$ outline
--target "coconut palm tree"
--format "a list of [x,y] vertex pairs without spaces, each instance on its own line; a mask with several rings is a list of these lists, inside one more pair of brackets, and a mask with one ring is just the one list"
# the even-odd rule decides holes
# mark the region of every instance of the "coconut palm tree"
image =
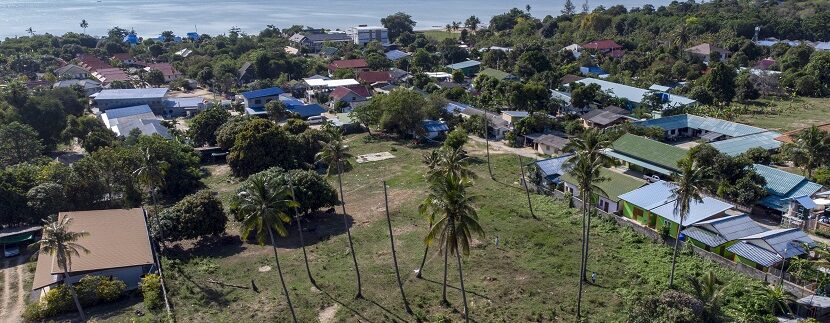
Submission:
[[[465,321],[469,321],[469,314],[464,284],[461,257],[461,253],[469,255],[469,247],[474,234],[483,237],[484,232],[478,221],[477,213],[473,206],[475,199],[467,190],[472,184],[471,179],[455,176],[451,173],[447,173],[443,178],[430,181],[428,195],[419,208],[420,213],[429,219],[433,224],[424,242],[428,245],[437,242],[446,259],[447,255],[454,254],[456,258],[462,296],[464,304],[464,313]],[[446,291],[446,279],[443,286]],[[446,294],[442,300],[446,303]]]
[[26,30],[27,34],[28,32],[32,38],[33,37],[35,33],[35,32],[32,27],[28,27]]
[[79,256],[81,252],[88,254],[89,250],[75,242],[79,239],[89,235],[87,232],[71,232],[69,227],[73,220],[71,217],[65,216],[51,221],[45,220],[43,238],[39,241],[40,247],[40,253],[54,256],[60,269],[64,272],[64,284],[69,290],[82,321],[86,321],[86,317],[79,301],[73,285],[69,283],[70,279],[69,268],[71,265],[73,256]]
[[275,244],[274,232],[283,237],[287,235],[287,230],[284,223],[290,223],[291,217],[284,211],[297,205],[291,198],[291,192],[289,187],[278,185],[264,176],[255,176],[250,179],[250,185],[238,194],[235,207],[242,216],[241,237],[246,240],[253,233],[259,244],[263,246],[267,235],[273,250],[278,273],[284,294],[294,322],[298,322],[294,311],[281,269],[277,248]]
[[791,144],[787,144],[784,149],[796,165],[802,167],[806,176],[811,178],[813,170],[819,166],[828,156],[828,148],[830,148],[830,136],[827,132],[823,131],[814,125],[798,134],[795,141]]
[[397,259],[393,232],[391,222],[391,217],[389,211],[387,188],[387,185],[385,181],[383,181],[385,210],[387,221],[390,240],[393,263],[399,288],[405,308],[406,312],[409,314],[413,314],[413,313],[410,307],[404,291],[400,275]]
[[327,164],[327,175],[331,175],[336,169],[344,224],[346,229],[350,250],[352,257],[356,275],[357,290],[355,298],[363,298],[360,272],[354,249],[353,239],[352,238],[348,221],[342,184],[342,174],[345,168],[351,165],[349,160],[352,156],[348,151],[348,147],[343,144],[343,140],[342,133],[338,131],[332,133],[331,139],[327,142],[321,142],[322,146],[321,150],[316,156],[317,161]]
[[291,193],[292,200],[295,204],[294,208],[295,219],[297,223],[297,227],[301,246],[302,248],[306,271],[311,284],[315,287],[317,287],[316,282],[310,270],[304,239],[303,230],[299,213],[298,208],[300,204],[296,201],[296,197],[294,188],[290,174],[285,174],[288,181]]
[[706,175],[708,169],[689,158],[687,158],[678,162],[680,172],[676,173],[672,176],[676,186],[672,191],[671,199],[675,199],[674,212],[679,219],[677,234],[675,241],[672,259],[672,265],[670,275],[669,287],[672,288],[676,264],[676,257],[678,252],[679,242],[679,234],[683,229],[683,224],[690,211],[690,206],[693,202],[702,203],[702,194],[711,181]]
[[83,18],[80,24],[80,27],[84,30],[84,34],[86,34],[86,29],[87,29],[89,25],[87,21],[84,19]]
[[[157,189],[163,184],[166,171],[168,167],[166,162],[155,160],[148,147],[144,152],[142,160],[142,166],[135,170],[132,174],[138,177],[139,182],[146,187],[153,203],[153,217],[156,221],[156,227],[161,228],[158,216]],[[160,241],[164,241],[163,231],[153,233],[158,235]]]
[[[437,172],[437,168],[441,157],[439,150],[435,149],[429,153],[422,155],[422,162],[426,165],[428,169],[426,177],[434,176],[433,173]],[[425,245],[425,250],[420,265],[416,274],[416,278],[422,278],[422,274],[425,263],[428,253],[429,249],[429,245]],[[429,227],[431,228],[433,223],[430,220]]]
[[606,180],[600,176],[600,169],[605,165],[605,157],[601,154],[601,150],[611,145],[610,142],[602,137],[600,133],[592,129],[588,129],[579,137],[573,138],[566,148],[566,150],[576,153],[566,164],[566,169],[577,179],[580,191],[580,198],[582,202],[583,224],[582,248],[579,285],[577,299],[577,318],[581,318],[581,300],[584,284],[586,280],[587,260],[589,246],[590,230],[590,215],[592,208],[591,202],[594,190],[600,190],[596,187],[596,183]]

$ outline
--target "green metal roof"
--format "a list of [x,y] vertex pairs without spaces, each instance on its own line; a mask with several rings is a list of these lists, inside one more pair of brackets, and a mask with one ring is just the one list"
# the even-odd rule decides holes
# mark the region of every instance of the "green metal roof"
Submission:
[[478,75],[484,75],[489,76],[498,80],[503,80],[511,78],[513,78],[513,75],[509,73],[494,69],[490,68],[486,68],[478,73],[480,74]]
[[[595,184],[601,191],[594,191],[598,194],[607,197],[615,202],[619,202],[619,196],[644,186],[646,182],[637,178],[619,173],[605,168],[600,169],[600,176],[607,180]],[[569,173],[566,173],[560,177],[564,181],[576,185],[577,183],[576,178]]]
[[25,241],[32,240],[33,238],[33,233],[25,233],[23,234],[8,236],[0,238],[0,245],[19,243]]
[[630,134],[626,134],[621,137],[612,143],[613,152],[631,157],[675,172],[678,168],[677,163],[687,156],[687,151],[677,147],[642,137]]

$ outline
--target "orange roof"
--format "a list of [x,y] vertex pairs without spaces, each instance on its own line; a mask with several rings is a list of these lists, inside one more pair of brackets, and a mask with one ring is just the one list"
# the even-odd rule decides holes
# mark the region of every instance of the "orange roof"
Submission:
[[[810,127],[803,128],[787,132],[773,139],[786,143],[792,143],[795,141],[795,137],[800,133]],[[830,132],[830,123],[816,125],[818,129],[828,132]]]
[[[139,208],[129,209],[121,209],[69,212],[63,212],[59,214],[59,218],[69,217],[73,218],[69,230],[75,232],[88,232],[87,236],[80,238],[76,243],[90,251],[73,257],[68,272],[73,273],[95,271],[117,268],[140,266],[154,264],[153,255],[143,209]],[[56,283],[53,275],[63,273],[52,255],[40,254],[38,261],[32,289],[38,289]]]

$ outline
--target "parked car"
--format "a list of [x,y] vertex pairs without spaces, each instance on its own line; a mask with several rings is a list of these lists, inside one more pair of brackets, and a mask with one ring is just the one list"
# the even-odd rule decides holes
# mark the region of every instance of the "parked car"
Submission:
[[4,248],[4,255],[6,258],[18,256],[20,253],[20,249],[18,245],[5,245]]
[[310,116],[306,121],[306,123],[311,125],[322,124],[325,120],[326,119],[322,116]]

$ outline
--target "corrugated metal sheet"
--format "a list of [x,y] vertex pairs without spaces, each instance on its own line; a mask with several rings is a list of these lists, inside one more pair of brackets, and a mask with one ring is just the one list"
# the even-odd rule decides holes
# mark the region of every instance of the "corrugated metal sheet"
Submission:
[[247,99],[257,98],[261,97],[276,96],[285,92],[279,88],[275,87],[270,88],[262,89],[251,91],[241,93],[242,96]]
[[654,126],[669,130],[688,128],[699,129],[719,133],[733,137],[739,137],[768,131],[765,129],[724,120],[687,114],[677,115],[638,122],[637,124],[646,127],[650,127]]
[[[599,85],[603,92],[607,92],[611,95],[619,98],[623,98],[634,103],[640,103],[646,95],[651,94],[652,91],[612,82],[591,78],[585,78],[576,82],[584,84],[595,84]],[[678,106],[683,106],[695,103],[696,101],[692,99],[678,95],[668,94],[668,101],[664,104],[671,107]]]
[[567,161],[574,155],[568,154],[562,156],[536,161],[535,164],[538,168],[544,177],[554,176],[559,176],[563,175],[566,171],[564,166]]
[[769,131],[736,138],[729,139],[712,143],[710,144],[720,152],[733,157],[741,154],[752,148],[762,148],[767,150],[771,150],[780,148],[782,143],[774,139],[781,134],[773,131]]
[[750,260],[765,267],[769,267],[780,261],[781,259],[778,255],[763,248],[744,242],[739,242],[727,248],[727,250],[737,255]]
[[447,65],[448,68],[453,69],[460,69],[467,68],[475,66],[479,66],[481,63],[478,61],[473,60],[469,60],[467,61],[453,64]]
[[780,229],[772,230],[743,238],[744,242],[768,249],[768,251],[774,252],[787,258],[798,256],[806,252],[803,247],[803,243],[811,247],[815,246],[815,242],[804,232],[796,228]]
[[[661,168],[671,170],[677,170],[677,163],[687,155],[687,151],[683,149],[643,137],[630,134],[625,134],[612,143],[612,148],[614,152],[626,155],[640,160]],[[671,174],[670,171],[666,176]]]
[[672,196],[672,191],[676,186],[672,184],[664,181],[660,181],[618,196],[620,199],[626,201],[643,209],[650,210],[673,201]]
[[798,175],[775,168],[759,164],[754,164],[753,167],[757,174],[765,178],[766,182],[765,189],[772,194],[782,196],[786,195],[804,181],[807,179],[804,176]]
[[167,88],[147,88],[145,89],[109,89],[103,90],[96,96],[95,100],[131,99],[138,99],[161,98],[167,94],[168,90]]
[[606,150],[602,152],[606,156],[617,159],[639,166],[661,174],[669,176],[673,174],[675,171],[665,168],[656,165],[639,159],[622,154],[616,152],[612,150]]
[[[689,210],[688,214],[683,222],[683,226],[691,225],[703,220],[710,218],[734,207],[733,205],[707,196],[704,196],[700,202],[692,200],[689,204]],[[671,202],[660,206],[650,211],[664,218],[672,221],[676,223],[680,223],[680,216],[676,208],[675,202]]]
[[747,214],[741,214],[699,222],[695,226],[708,229],[709,230],[716,233],[724,239],[730,241],[761,233],[768,230],[754,221]]
[[699,227],[691,227],[687,229],[682,231],[683,235],[694,239],[701,242],[710,247],[716,247],[725,243],[729,241],[724,239],[716,233],[711,232]]

